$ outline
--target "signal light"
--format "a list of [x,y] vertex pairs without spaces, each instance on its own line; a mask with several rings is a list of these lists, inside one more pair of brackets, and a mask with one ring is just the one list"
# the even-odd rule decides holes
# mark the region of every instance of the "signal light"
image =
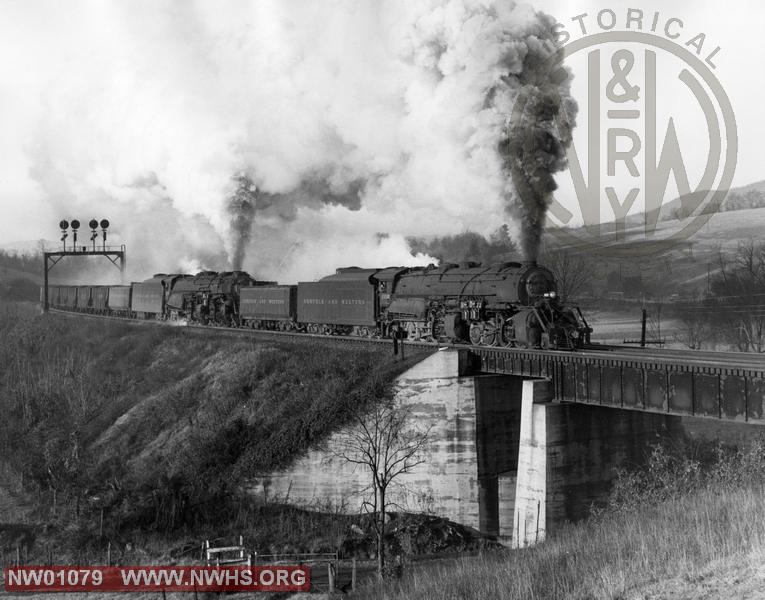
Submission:
[[[81,226],[80,220],[74,219],[70,222],[66,220],[60,220],[59,225],[62,231],[62,235],[61,240],[64,244],[64,250],[66,250],[66,239],[68,236],[67,228],[71,227],[73,240],[72,247],[73,252],[78,252],[77,240],[78,230]],[[103,245],[103,250],[106,251],[107,228],[111,225],[107,219],[98,220],[94,218],[87,222],[91,230],[91,241],[93,245],[93,251],[95,251],[95,241],[98,236],[96,229],[100,226],[102,231]],[[82,245],[82,252],[86,251],[87,247]]]

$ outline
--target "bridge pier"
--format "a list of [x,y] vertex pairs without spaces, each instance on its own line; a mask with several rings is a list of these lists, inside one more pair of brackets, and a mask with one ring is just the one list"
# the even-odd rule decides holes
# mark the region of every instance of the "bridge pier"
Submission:
[[476,377],[476,441],[480,530],[517,547],[529,546],[545,539],[546,534],[558,525],[584,517],[592,504],[603,500],[619,468],[642,464],[646,459],[648,446],[657,440],[658,435],[682,435],[681,418],[665,414],[647,413],[595,406],[552,402],[553,390],[549,380],[489,375]]
[[547,511],[548,473],[548,404],[552,397],[549,380],[525,380],[522,385],[519,444],[517,474],[513,515],[513,547],[522,547],[534,544],[545,539]]

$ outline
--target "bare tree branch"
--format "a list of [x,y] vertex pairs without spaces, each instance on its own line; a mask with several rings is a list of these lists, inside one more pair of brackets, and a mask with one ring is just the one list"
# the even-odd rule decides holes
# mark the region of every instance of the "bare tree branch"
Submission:
[[372,499],[362,502],[362,509],[374,515],[373,526],[377,538],[378,574],[382,576],[385,563],[385,552],[384,537],[386,508],[394,505],[385,493],[396,479],[424,462],[424,453],[427,449],[430,430],[421,430],[414,427],[410,409],[396,406],[391,402],[383,402],[373,406],[368,412],[356,414],[355,425],[337,437],[329,450],[331,454],[351,464],[364,465],[369,468],[371,483],[367,488],[372,492]]

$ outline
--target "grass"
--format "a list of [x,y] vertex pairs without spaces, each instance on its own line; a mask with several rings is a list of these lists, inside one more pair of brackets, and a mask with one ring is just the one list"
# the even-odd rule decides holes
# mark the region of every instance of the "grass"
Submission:
[[763,503],[763,488],[759,486],[720,494],[713,489],[700,490],[681,499],[654,507],[645,507],[625,515],[615,515],[562,529],[550,540],[534,548],[465,560],[447,567],[412,572],[399,583],[385,588],[371,587],[358,595],[365,598],[450,599],[549,599],[622,598],[646,585],[676,577],[693,578],[712,562],[733,558],[745,560],[753,553],[761,553],[765,547],[765,515]]
[[[561,527],[545,542],[529,549],[492,553],[447,564],[411,569],[400,581],[383,586],[371,585],[358,593],[357,597],[381,599],[538,599],[643,598],[641,590],[652,586],[662,589],[668,581],[679,578],[686,590],[684,597],[696,597],[695,582],[720,565],[744,565],[760,560],[765,552],[765,458],[762,444],[754,443],[746,452],[719,446],[703,449],[655,447],[646,468],[639,471],[621,473],[612,493],[608,507],[583,523]],[[728,596],[737,597],[734,589]]]
[[[100,555],[109,541],[115,554],[144,558],[148,555],[158,556],[208,537],[243,534],[265,548],[298,543],[332,548],[332,536],[320,532],[341,526],[339,521],[314,511],[295,512],[289,507],[254,506],[243,490],[249,476],[282,468],[348,421],[353,408],[388,396],[394,377],[423,356],[413,355],[405,362],[393,363],[389,347],[363,348],[338,345],[328,352],[326,344],[302,341],[268,342],[197,333],[182,327],[157,327],[40,313],[32,304],[3,304],[0,310],[0,426],[0,524],[0,552],[13,552],[20,535],[15,528],[22,524],[36,541],[24,543],[30,556],[82,559]],[[266,512],[270,520],[284,526],[262,526]]]

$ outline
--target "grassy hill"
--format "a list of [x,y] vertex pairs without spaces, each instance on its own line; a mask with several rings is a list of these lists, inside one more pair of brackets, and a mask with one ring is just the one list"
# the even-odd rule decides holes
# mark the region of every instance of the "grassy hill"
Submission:
[[[28,555],[43,558],[54,549],[58,558],[101,556],[108,539],[116,551],[144,560],[139,552],[184,545],[184,540],[237,533],[265,548],[284,541],[271,525],[263,524],[263,516],[241,490],[249,475],[282,467],[349,420],[352,409],[387,396],[394,377],[423,356],[414,354],[405,362],[393,363],[390,348],[363,349],[339,345],[330,351],[318,342],[265,342],[197,333],[182,327],[159,327],[50,314],[41,316],[34,305],[2,304],[0,310],[0,475],[0,550],[10,554],[22,533],[33,540]],[[314,544],[316,521],[292,514],[290,544]]]

